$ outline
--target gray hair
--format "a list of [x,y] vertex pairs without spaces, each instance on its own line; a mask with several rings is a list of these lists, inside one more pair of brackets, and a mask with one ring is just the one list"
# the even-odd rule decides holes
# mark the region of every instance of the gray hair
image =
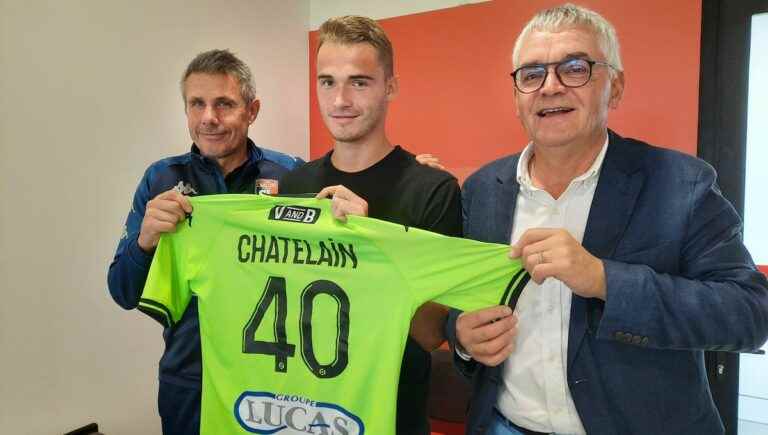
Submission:
[[568,3],[563,5],[540,11],[527,23],[516,40],[513,51],[513,62],[514,68],[519,68],[519,52],[523,41],[532,31],[555,31],[573,27],[586,27],[595,34],[599,46],[609,63],[618,71],[623,71],[617,34],[613,25],[598,13],[583,7]]
[[185,86],[185,82],[190,75],[195,73],[216,74],[224,74],[229,75],[238,80],[241,95],[246,104],[253,102],[256,98],[255,86],[250,68],[241,60],[228,50],[213,49],[199,54],[190,62],[183,75],[180,83],[182,95],[186,103]]

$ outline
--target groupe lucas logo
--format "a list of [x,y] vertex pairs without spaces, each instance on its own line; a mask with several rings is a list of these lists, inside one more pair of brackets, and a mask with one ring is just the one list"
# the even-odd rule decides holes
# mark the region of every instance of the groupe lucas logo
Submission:
[[320,215],[321,209],[311,207],[283,205],[276,205],[270,210],[269,217],[270,220],[275,220],[304,223],[313,224],[317,221]]
[[316,435],[364,435],[364,425],[358,417],[338,405],[318,402],[301,396],[245,391],[237,400],[234,407],[234,413],[240,425],[249,432],[260,434],[301,435],[309,434]]

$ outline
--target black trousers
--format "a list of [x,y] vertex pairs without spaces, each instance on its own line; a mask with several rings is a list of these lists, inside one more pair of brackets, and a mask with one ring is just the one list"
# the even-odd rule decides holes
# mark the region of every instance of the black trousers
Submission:
[[163,435],[199,435],[200,428],[201,393],[199,390],[181,387],[176,385],[164,382],[160,382],[159,386],[158,403],[158,408],[161,419]]

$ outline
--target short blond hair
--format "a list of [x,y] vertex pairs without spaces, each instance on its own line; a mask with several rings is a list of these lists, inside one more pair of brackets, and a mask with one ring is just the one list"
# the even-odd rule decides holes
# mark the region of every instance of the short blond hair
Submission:
[[519,68],[519,58],[522,42],[532,31],[556,31],[573,27],[584,27],[594,32],[599,46],[606,58],[605,60],[617,71],[623,71],[618,38],[614,26],[597,12],[570,3],[540,11],[534,15],[522,30],[515,43],[512,57],[514,68]]
[[366,17],[350,15],[327,19],[319,28],[319,40],[318,51],[325,42],[347,45],[362,43],[368,43],[377,51],[379,59],[383,67],[386,77],[392,77],[394,73],[393,50],[391,42],[382,28],[376,21]]

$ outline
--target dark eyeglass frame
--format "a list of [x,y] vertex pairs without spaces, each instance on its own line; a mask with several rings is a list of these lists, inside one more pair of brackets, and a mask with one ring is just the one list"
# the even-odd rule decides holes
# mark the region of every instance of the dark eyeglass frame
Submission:
[[[550,69],[549,66],[555,66],[554,71],[557,78],[564,87],[573,88],[577,88],[585,86],[591,79],[594,65],[603,65],[615,69],[615,67],[610,63],[581,58],[570,58],[561,61],[538,64],[531,64],[522,66],[516,69],[510,74],[512,78],[516,89],[523,94],[529,94],[537,91],[542,88],[548,77]],[[561,67],[575,61],[585,62],[589,67],[589,69],[586,80],[581,85],[569,85],[564,82],[560,74],[559,69]],[[536,89],[525,91],[520,88],[517,77],[517,73],[524,69],[533,67],[544,68],[544,76],[540,84]]]

